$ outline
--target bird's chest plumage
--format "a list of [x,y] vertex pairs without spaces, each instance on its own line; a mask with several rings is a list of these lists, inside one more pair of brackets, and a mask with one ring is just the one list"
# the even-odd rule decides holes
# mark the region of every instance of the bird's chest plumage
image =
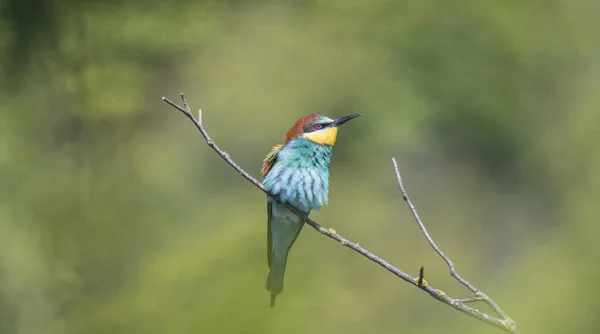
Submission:
[[318,210],[321,206],[326,205],[328,200],[329,174],[328,169],[332,151],[332,147],[313,143],[303,138],[299,137],[286,145],[278,155],[277,160],[265,178],[264,185],[267,190],[278,196],[280,200],[291,204],[300,210],[307,212],[313,209]]

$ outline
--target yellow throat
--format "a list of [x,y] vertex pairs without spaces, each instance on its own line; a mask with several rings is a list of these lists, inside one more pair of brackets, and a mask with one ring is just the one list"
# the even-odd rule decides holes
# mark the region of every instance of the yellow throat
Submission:
[[324,145],[333,146],[336,140],[338,129],[337,127],[331,127],[320,130],[308,133],[303,134],[304,137],[313,142],[319,144]]

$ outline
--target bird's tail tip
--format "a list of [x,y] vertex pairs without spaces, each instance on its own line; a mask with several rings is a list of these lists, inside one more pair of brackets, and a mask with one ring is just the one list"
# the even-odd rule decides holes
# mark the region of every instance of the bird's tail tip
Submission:
[[283,289],[283,280],[285,268],[285,262],[282,264],[275,261],[272,265],[265,283],[265,287],[270,293],[270,306],[272,309],[275,305],[276,296],[281,293]]
[[270,277],[268,277],[266,283],[265,282],[265,287],[270,293],[270,307],[273,308],[275,307],[275,303],[278,292],[274,292],[271,290],[270,281]]

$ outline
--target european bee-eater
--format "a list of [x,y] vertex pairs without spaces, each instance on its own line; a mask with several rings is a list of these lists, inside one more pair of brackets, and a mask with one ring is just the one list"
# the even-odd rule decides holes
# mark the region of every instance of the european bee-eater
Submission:
[[[265,157],[261,171],[264,178],[263,184],[266,190],[277,196],[280,201],[291,205],[304,215],[308,215],[312,209],[318,210],[328,202],[329,173],[329,167],[332,149],[337,137],[338,127],[361,114],[355,114],[341,117],[334,120],[320,114],[316,113],[298,120],[284,136],[284,144],[275,146]],[[266,289],[271,292],[271,307],[274,307],[277,294],[282,293],[285,268],[289,251],[304,225],[304,221],[286,207],[268,196],[267,211],[268,215],[267,236],[267,257],[270,270],[265,285]]]

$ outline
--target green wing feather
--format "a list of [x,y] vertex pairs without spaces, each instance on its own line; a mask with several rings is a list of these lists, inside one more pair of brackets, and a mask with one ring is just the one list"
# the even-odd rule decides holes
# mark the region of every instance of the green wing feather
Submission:
[[[270,224],[272,212],[272,199],[268,197],[267,210],[268,217],[267,224],[267,257],[269,268],[271,267],[273,249],[273,245]],[[261,171],[264,178],[268,173],[277,160],[278,154],[283,147],[284,146],[280,144],[273,147],[269,153],[265,157]]]
[[268,153],[263,161],[263,165],[261,169],[261,173],[265,178],[268,173],[276,161],[278,156],[278,154],[283,147],[284,145],[281,144],[274,146],[269,153]]
[[273,244],[271,230],[271,225],[269,222],[271,221],[272,211],[272,199],[268,197],[267,211],[268,215],[267,228],[267,257],[269,269],[271,266],[273,254]]

